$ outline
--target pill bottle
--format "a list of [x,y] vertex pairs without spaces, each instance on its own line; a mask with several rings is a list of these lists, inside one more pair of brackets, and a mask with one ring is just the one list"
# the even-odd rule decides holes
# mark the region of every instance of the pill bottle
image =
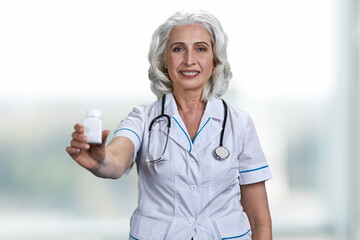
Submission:
[[101,110],[91,109],[86,111],[86,117],[84,121],[84,129],[85,127],[84,134],[87,139],[87,143],[92,144],[101,144],[102,142],[102,129]]

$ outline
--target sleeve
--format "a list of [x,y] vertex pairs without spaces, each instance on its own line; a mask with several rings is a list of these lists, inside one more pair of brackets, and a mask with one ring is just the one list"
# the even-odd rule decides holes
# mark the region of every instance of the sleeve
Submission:
[[254,124],[250,116],[244,112],[243,127],[241,142],[241,152],[238,156],[238,163],[239,177],[240,185],[244,185],[259,182],[268,180],[272,178],[272,175],[265,157],[260,144],[256,131]]
[[[113,138],[119,137],[122,136],[126,137],[130,139],[134,145],[135,150],[134,154],[133,163],[135,163],[137,156],[137,154],[141,147],[142,139],[145,123],[145,107],[143,106],[136,106],[132,111],[125,119],[121,121],[114,133]],[[132,168],[128,168],[124,174],[125,175],[127,175],[131,169]]]

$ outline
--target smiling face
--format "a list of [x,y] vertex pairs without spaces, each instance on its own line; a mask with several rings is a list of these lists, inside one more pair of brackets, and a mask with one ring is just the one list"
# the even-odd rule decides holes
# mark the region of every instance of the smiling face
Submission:
[[165,60],[165,67],[167,68],[169,76],[173,83],[173,93],[183,93],[189,91],[194,91],[201,95],[206,83],[211,78],[214,62],[214,58],[213,54],[211,36],[205,28],[199,24],[194,24],[190,25],[187,25],[175,27],[170,33],[166,49]]

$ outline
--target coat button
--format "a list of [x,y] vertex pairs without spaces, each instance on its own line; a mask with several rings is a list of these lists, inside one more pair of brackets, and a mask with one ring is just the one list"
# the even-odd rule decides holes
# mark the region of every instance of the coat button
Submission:
[[190,188],[190,190],[195,191],[197,188],[197,186],[195,185],[191,185]]

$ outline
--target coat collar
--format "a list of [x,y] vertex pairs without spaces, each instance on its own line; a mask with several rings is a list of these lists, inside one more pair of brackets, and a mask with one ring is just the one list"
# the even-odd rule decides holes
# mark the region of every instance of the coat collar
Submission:
[[[221,123],[224,118],[224,107],[221,99],[216,98],[212,98],[208,101],[203,115],[199,126],[198,133],[195,138],[193,143],[191,140],[187,131],[186,127],[181,118],[178,112],[176,103],[173,95],[170,93],[166,95],[164,113],[170,116],[172,122],[171,124],[170,137],[182,147],[191,153],[197,152],[201,150],[213,140],[220,133],[222,128]],[[167,129],[165,126],[161,129],[166,133]],[[161,105],[161,99],[160,102]]]
[[[221,99],[214,97],[213,97],[207,102],[206,106],[202,119],[206,119],[210,118],[214,119],[223,120],[224,118],[224,107]],[[171,117],[176,116],[180,116],[178,112],[178,111],[175,99],[172,93],[168,93],[167,95],[166,93],[165,109],[164,113],[169,115]]]

